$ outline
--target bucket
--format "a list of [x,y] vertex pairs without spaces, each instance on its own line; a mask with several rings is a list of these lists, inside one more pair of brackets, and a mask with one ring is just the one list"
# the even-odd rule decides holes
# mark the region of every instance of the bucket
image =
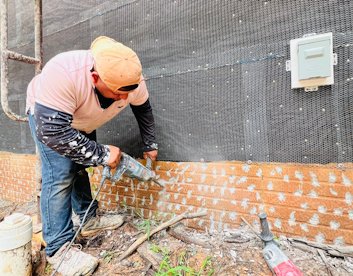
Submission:
[[0,224],[0,275],[5,276],[27,276],[32,275],[32,261],[31,250],[32,228],[32,217],[19,213],[14,213],[9,216],[5,217],[3,221]]

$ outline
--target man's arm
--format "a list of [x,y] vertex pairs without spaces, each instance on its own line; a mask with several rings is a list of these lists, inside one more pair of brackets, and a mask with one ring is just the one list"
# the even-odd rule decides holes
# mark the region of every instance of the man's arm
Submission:
[[77,130],[71,127],[71,123],[73,118],[70,114],[52,109],[37,103],[36,102],[34,114],[36,125],[36,135],[39,141],[60,154],[69,158],[73,161],[77,163],[89,166],[108,165],[110,154],[110,150],[108,145],[102,145],[88,138]]
[[[133,112],[138,123],[142,139],[144,146],[143,150],[145,153],[149,152],[156,151],[156,156],[157,158],[157,154],[158,146],[156,142],[154,116],[153,118],[152,108],[150,104],[149,99],[147,99],[145,103],[141,105],[137,106],[130,104],[130,106]],[[156,158],[151,158],[154,159]]]

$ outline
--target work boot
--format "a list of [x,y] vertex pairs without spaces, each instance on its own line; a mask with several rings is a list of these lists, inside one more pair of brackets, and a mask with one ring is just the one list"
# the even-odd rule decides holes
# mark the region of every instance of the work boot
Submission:
[[93,235],[103,230],[112,230],[116,229],[121,226],[124,222],[124,216],[120,215],[102,215],[98,216],[94,217],[93,217],[88,220],[83,227],[81,231],[81,235],[85,237]]
[[89,254],[85,253],[81,251],[82,246],[80,245],[73,244],[68,251],[65,256],[61,264],[60,262],[65,251],[70,242],[66,242],[52,257],[47,257],[47,261],[51,264],[53,268],[53,273],[57,268],[57,272],[61,273],[64,276],[71,276],[92,275],[99,263],[98,259]]

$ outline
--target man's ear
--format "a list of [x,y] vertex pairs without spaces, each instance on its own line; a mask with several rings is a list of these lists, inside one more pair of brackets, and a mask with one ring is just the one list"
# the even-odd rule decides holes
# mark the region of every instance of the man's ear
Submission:
[[94,71],[92,71],[91,74],[94,85],[95,84],[98,82],[99,77],[98,72]]

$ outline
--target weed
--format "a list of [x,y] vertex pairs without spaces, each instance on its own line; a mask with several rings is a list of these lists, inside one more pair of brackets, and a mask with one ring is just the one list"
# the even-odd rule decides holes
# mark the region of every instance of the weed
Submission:
[[142,231],[147,234],[148,241],[150,239],[151,225],[151,220],[147,219],[148,220],[143,220],[137,224],[138,228],[138,230]]
[[102,257],[104,262],[106,263],[110,263],[111,260],[115,257],[116,257],[116,252],[114,251],[105,251],[103,252],[102,253]]
[[159,266],[158,270],[154,276],[179,276],[183,275],[192,276],[199,276],[207,274],[207,276],[211,276],[214,274],[214,270],[212,266],[212,261],[210,256],[206,257],[203,261],[199,270],[197,271],[187,265],[187,252],[183,251],[179,254],[178,259],[178,263],[174,268],[171,264],[170,257],[170,253],[167,248],[161,247],[155,244],[151,244],[150,250],[155,253],[160,253],[164,256]]
[[94,182],[93,184],[92,182],[91,187],[92,194],[97,193],[98,189],[98,187]]
[[47,264],[44,271],[45,273],[45,275],[50,275],[52,271],[52,267],[50,263],[47,263]]
[[136,209],[135,214],[141,219],[143,220],[138,223],[137,222],[137,227],[139,231],[143,231],[148,237],[148,241],[150,238],[150,236],[151,228],[157,225],[157,222],[150,217],[149,219],[144,219],[143,215],[139,212]]
[[189,276],[194,275],[193,272],[194,271],[190,268],[185,266],[177,266],[175,267],[171,267],[167,270],[163,272],[159,271],[154,275],[157,276],[175,276],[184,275],[183,272],[188,273]]
[[186,265],[187,257],[187,252],[185,251],[183,251],[179,254],[178,259],[178,265]]
[[153,252],[156,253],[160,253],[161,252],[161,248],[157,245],[153,243],[152,243],[149,249]]
[[89,167],[85,169],[87,173],[91,176],[94,174],[94,168],[93,167]]
[[210,256],[209,256],[204,259],[202,263],[200,269],[196,275],[199,276],[200,276],[202,272],[204,272],[208,267],[209,269],[209,270],[207,274],[209,276],[210,276],[214,274],[214,268],[212,266],[212,260]]
[[152,243],[149,249],[153,252],[156,253],[162,253],[162,254],[164,257],[168,255],[169,255],[169,250],[167,248],[158,246],[157,244]]

